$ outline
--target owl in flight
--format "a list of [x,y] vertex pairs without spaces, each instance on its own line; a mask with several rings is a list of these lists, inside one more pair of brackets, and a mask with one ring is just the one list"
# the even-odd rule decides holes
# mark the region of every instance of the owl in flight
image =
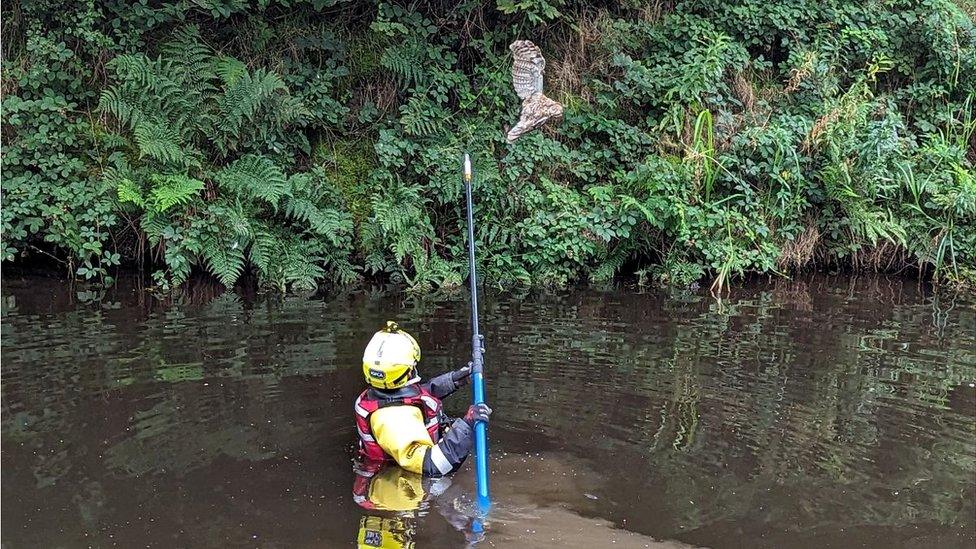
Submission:
[[561,119],[563,112],[563,106],[543,94],[543,75],[546,63],[539,48],[531,41],[519,40],[512,43],[509,47],[513,53],[514,59],[512,71],[513,86],[522,103],[519,122],[507,132],[507,140],[510,144],[523,135],[541,126],[551,119]]

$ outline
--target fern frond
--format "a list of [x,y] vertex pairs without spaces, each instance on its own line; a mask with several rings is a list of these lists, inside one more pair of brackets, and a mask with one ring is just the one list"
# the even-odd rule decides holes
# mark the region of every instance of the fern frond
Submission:
[[213,71],[221,80],[226,88],[235,85],[237,82],[247,71],[246,65],[241,61],[235,58],[227,56],[219,56],[213,60]]
[[214,217],[214,223],[221,227],[223,233],[231,233],[237,237],[237,241],[242,246],[249,244],[254,234],[254,220],[251,212],[247,211],[243,202],[239,200],[229,201],[219,201],[210,205],[207,210]]
[[386,48],[380,58],[380,64],[400,78],[404,85],[414,85],[419,87],[427,84],[427,75],[424,69],[427,65],[426,49],[428,44],[412,40],[404,44],[397,44]]
[[236,139],[240,136],[240,131],[245,121],[253,121],[256,113],[263,103],[279,92],[287,91],[287,87],[279,75],[258,68],[253,75],[246,72],[242,73],[234,83],[225,87],[223,96],[219,97],[219,109],[222,115],[221,131]]
[[434,133],[439,129],[441,124],[447,117],[445,113],[423,95],[418,95],[413,97],[400,107],[400,121],[406,134],[416,136],[426,136]]
[[290,188],[287,178],[280,168],[269,158],[257,155],[248,155],[239,159],[216,174],[215,179],[223,187],[241,196],[261,199],[276,207],[281,198],[290,194]]
[[164,212],[174,206],[186,204],[204,188],[204,182],[182,175],[155,175],[151,177],[153,187],[150,192],[150,198],[147,202],[151,204],[153,211]]
[[168,74],[161,74],[152,82],[151,97],[146,99],[148,103],[156,106],[158,110],[158,116],[165,118],[171,126],[182,126],[181,115],[192,114],[200,98],[200,92],[193,87],[172,77]]
[[209,47],[202,42],[198,27],[194,25],[189,25],[173,32],[170,40],[161,47],[162,56],[181,82],[189,82],[206,80],[203,76],[211,72],[213,52]]
[[140,227],[146,234],[152,244],[158,244],[163,235],[170,226],[170,220],[167,215],[156,212],[153,210],[147,210],[140,222]]
[[191,262],[186,251],[178,246],[166,246],[164,254],[164,259],[170,273],[172,281],[174,285],[179,285],[185,282],[189,277],[191,270]]
[[161,70],[161,63],[159,59],[151,59],[142,54],[127,54],[115,57],[105,65],[108,69],[114,72],[117,80],[136,87],[144,91],[149,91]]
[[180,165],[186,165],[186,157],[180,144],[178,134],[172,129],[159,122],[142,121],[134,129],[134,135],[142,157],[148,156],[165,163]]
[[98,109],[103,112],[107,112],[126,127],[132,129],[144,119],[144,115],[141,109],[130,101],[118,88],[107,88],[102,91],[100,95]]
[[388,189],[386,195],[376,195],[372,198],[371,203],[373,210],[372,222],[378,224],[386,233],[400,233],[423,223],[424,207],[425,201],[421,196],[418,187],[402,186]]
[[326,273],[322,265],[326,260],[319,255],[323,247],[320,242],[304,240],[294,235],[290,237],[282,237],[267,228],[260,228],[250,249],[250,258],[256,268],[262,284],[273,286],[283,292],[290,284],[293,288],[314,289],[320,280],[325,279]]
[[260,277],[266,280],[270,280],[274,278],[273,273],[273,267],[274,259],[281,250],[282,246],[280,240],[266,227],[258,228],[254,233],[254,239],[251,245],[250,252],[250,259],[256,268]]
[[352,219],[348,213],[336,210],[320,208],[308,199],[300,198],[290,198],[285,205],[285,213],[288,217],[301,223],[311,231],[327,238],[337,247],[341,244],[343,236],[352,232]]
[[343,254],[346,252],[340,252],[329,257],[328,265],[332,272],[330,276],[332,279],[340,284],[350,284],[359,278],[359,274],[357,273],[356,269],[348,259]]
[[120,203],[131,203],[143,208],[145,207],[145,201],[142,194],[142,191],[135,183],[128,179],[123,179],[118,182],[117,191],[118,199]]
[[295,255],[293,261],[289,262],[285,272],[285,280],[290,283],[293,289],[310,290],[317,288],[318,282],[325,278],[325,270],[316,262],[321,262],[321,258],[299,255]]
[[114,166],[106,167],[103,172],[101,180],[107,187],[116,189],[118,202],[121,204],[134,204],[140,208],[145,208],[145,200],[142,188],[132,180],[137,178],[128,162],[124,159],[117,159]]
[[166,79],[160,79],[156,92],[162,105],[176,107],[176,110],[165,109],[167,116],[174,120],[178,119],[181,125],[188,121],[180,118],[183,115],[196,116],[202,103],[216,91],[215,83],[217,75],[214,69],[214,51],[201,40],[199,30],[194,24],[174,31],[170,41],[161,47]]
[[125,137],[116,133],[110,133],[105,133],[98,136],[99,143],[104,147],[108,149],[119,149],[127,147],[129,144]]
[[300,98],[290,95],[283,95],[273,103],[273,109],[271,115],[276,126],[281,127],[285,127],[313,117],[313,113],[308,107]]
[[223,241],[212,237],[203,243],[203,253],[209,272],[215,276],[224,286],[229,288],[233,286],[243,272],[245,264],[243,249],[236,240],[232,242]]

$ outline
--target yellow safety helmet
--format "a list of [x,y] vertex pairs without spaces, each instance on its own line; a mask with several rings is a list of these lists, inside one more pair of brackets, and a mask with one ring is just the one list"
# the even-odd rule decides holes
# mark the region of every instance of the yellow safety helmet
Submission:
[[379,389],[397,389],[420,381],[417,371],[417,365],[421,357],[420,347],[416,340],[407,332],[400,330],[396,322],[387,320],[387,325],[383,330],[376,332],[366,347],[363,357],[363,370],[366,381],[369,385]]

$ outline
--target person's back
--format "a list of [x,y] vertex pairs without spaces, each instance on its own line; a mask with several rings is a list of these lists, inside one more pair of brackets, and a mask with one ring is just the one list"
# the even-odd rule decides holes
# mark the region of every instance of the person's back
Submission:
[[470,407],[464,418],[450,422],[443,411],[441,400],[469,382],[470,366],[435,377],[428,382],[422,382],[417,370],[421,356],[419,343],[391,320],[384,329],[376,333],[367,345],[363,358],[364,377],[369,385],[356,400],[355,409],[360,451],[365,470],[378,469],[385,461],[392,460],[407,470],[427,476],[441,476],[457,470],[469,454],[473,443],[473,423],[478,420],[488,421],[491,410],[483,404]]

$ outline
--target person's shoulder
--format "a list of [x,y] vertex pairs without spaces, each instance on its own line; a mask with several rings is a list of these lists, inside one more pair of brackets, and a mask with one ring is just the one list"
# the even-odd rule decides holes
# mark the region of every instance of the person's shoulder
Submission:
[[386,406],[378,409],[370,416],[373,418],[379,420],[379,419],[394,418],[399,420],[403,420],[412,418],[416,418],[421,422],[423,422],[422,414],[417,406]]
[[357,395],[357,396],[353,402],[353,407],[356,414],[361,415],[365,417],[368,413],[367,409],[363,407],[363,400],[367,394],[368,388]]

